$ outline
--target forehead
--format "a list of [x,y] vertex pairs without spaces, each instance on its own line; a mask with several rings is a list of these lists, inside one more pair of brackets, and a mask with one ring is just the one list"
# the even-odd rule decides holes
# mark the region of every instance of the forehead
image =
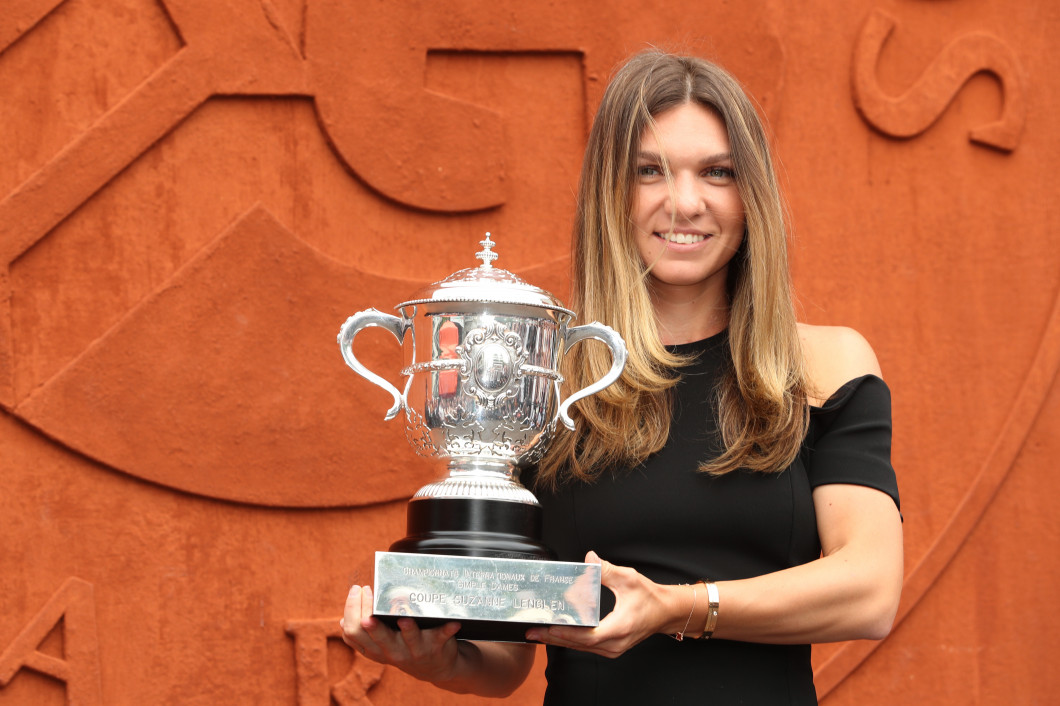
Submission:
[[713,111],[697,103],[690,102],[671,108],[653,116],[653,124],[646,125],[640,137],[639,151],[660,154],[664,153],[671,159],[681,155],[712,155],[730,152],[727,130],[721,118]]

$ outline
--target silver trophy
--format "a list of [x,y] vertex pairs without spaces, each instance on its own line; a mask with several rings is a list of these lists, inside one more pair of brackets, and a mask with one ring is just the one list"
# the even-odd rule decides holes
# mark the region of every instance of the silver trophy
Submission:
[[[598,323],[568,327],[575,315],[547,292],[492,264],[497,257],[487,232],[477,267],[461,270],[429,286],[396,307],[400,317],[369,309],[350,316],[337,337],[344,360],[353,370],[391,394],[394,402],[384,418],[389,420],[405,410],[407,438],[419,455],[447,459],[449,477],[421,488],[408,504],[408,535],[376,556],[374,613],[391,623],[404,614],[430,625],[453,619],[463,621],[460,638],[521,640],[527,626],[534,624],[598,625],[599,616],[599,565],[553,561],[554,553],[540,542],[541,508],[535,496],[519,482],[519,469],[541,460],[559,421],[573,431],[569,405],[607,387],[621,375],[627,355],[623,339],[611,328]],[[352,343],[358,331],[371,325],[387,329],[401,342],[411,332],[411,359],[401,373],[406,377],[403,391],[364,367],[353,354]],[[602,379],[560,400],[560,359],[571,346],[590,337],[608,345],[614,362]]]

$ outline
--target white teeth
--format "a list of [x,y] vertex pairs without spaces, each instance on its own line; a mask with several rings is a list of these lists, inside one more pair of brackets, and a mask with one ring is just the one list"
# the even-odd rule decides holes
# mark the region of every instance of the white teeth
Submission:
[[679,244],[693,244],[705,240],[706,236],[697,234],[683,233],[674,233],[658,233],[657,235],[667,241]]

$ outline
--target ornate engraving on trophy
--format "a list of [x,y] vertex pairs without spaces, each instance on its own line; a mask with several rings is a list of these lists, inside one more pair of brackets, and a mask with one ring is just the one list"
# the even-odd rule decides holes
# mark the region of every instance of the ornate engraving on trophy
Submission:
[[441,454],[432,441],[430,431],[424,422],[422,416],[414,410],[406,410],[407,420],[405,431],[407,440],[417,454],[427,457],[439,456]]
[[382,678],[385,666],[362,657],[352,650],[353,662],[345,677],[333,685],[329,685],[328,641],[339,641],[342,633],[337,619],[313,619],[309,620],[288,620],[285,626],[286,633],[294,638],[298,706],[330,706],[332,700],[340,706],[370,706],[372,702],[368,697],[368,693]]
[[[19,671],[25,668],[47,675],[66,684],[66,703],[70,706],[102,706],[100,661],[97,636],[93,585],[75,577],[70,577],[0,655],[0,688],[6,687]],[[40,651],[41,645],[55,628],[61,625],[63,659]]]
[[522,376],[522,365],[528,357],[517,332],[502,329],[498,323],[490,323],[484,327],[473,330],[466,334],[463,345],[457,346],[456,350],[464,362],[460,375],[461,381],[465,383],[467,392],[473,395],[489,409],[505,398],[514,396],[518,393],[517,384]]

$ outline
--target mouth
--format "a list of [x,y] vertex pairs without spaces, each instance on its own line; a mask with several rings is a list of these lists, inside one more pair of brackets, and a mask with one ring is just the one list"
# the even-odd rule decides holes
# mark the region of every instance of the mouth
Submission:
[[698,233],[654,232],[653,235],[667,242],[671,243],[689,245],[701,242],[708,238],[709,234]]

